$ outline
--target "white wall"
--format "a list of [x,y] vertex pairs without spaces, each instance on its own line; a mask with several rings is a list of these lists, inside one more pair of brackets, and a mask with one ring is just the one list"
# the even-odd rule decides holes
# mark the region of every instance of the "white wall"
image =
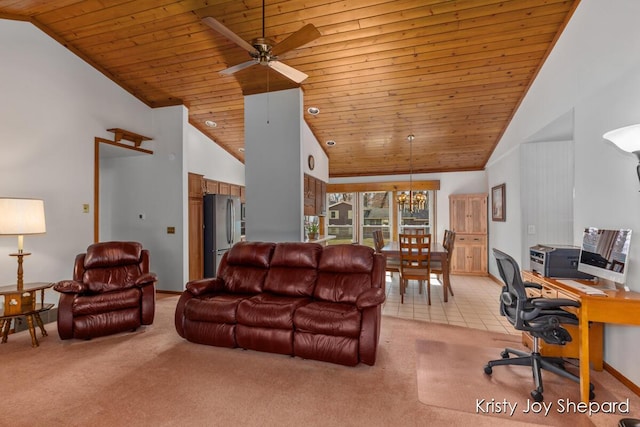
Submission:
[[[186,109],[182,106],[151,109],[125,91],[29,23],[0,19],[0,149],[0,197],[42,198],[45,202],[47,234],[25,237],[25,249],[33,254],[25,259],[25,281],[54,281],[71,278],[74,258],[93,242],[94,140],[96,136],[112,140],[114,135],[105,129],[122,128],[154,138],[141,146],[154,151],[153,155],[105,161],[101,185],[104,190],[102,208],[112,208],[100,217],[107,222],[101,231],[101,240],[135,239],[151,250],[151,269],[159,275],[159,290],[182,290],[188,277],[187,200],[187,172],[192,171],[216,179],[239,184],[244,184],[244,166],[188,123]],[[17,265],[15,258],[0,255],[0,283],[15,283]],[[0,237],[0,253],[14,252],[17,244],[16,237]],[[55,303],[59,297],[55,291],[47,291],[45,299]],[[83,204],[90,204],[90,213],[82,213]],[[167,234],[167,227],[175,227],[175,234]],[[145,220],[139,220],[138,213],[145,213]]]
[[[100,235],[100,241],[117,240],[130,240],[139,241],[151,253],[151,268],[158,276],[157,289],[179,291],[183,289],[183,244],[186,234],[183,224],[183,207],[186,202],[183,192],[182,139],[183,126],[186,121],[187,110],[181,106],[154,109],[152,113],[153,119],[151,133],[146,134],[154,140],[147,143],[147,148],[152,149],[153,155],[114,158],[102,161],[103,168],[109,171],[111,189],[102,187],[104,192],[110,191],[109,206],[101,206],[101,210],[109,210],[111,214],[110,235]],[[167,234],[167,227],[174,227],[175,234]]]
[[[303,167],[303,172],[325,182],[329,182],[329,160],[327,154],[325,153],[306,122],[302,122],[302,150],[301,154]],[[311,170],[308,165],[308,156],[313,154],[315,165],[313,170]]]
[[[635,168],[638,162],[634,155],[622,152],[601,137],[605,132],[623,126],[640,123],[640,58],[637,66],[608,87],[598,92],[576,108],[576,175],[575,198],[575,235],[580,236],[582,226],[594,226],[604,228],[630,228],[634,231],[629,254],[627,286],[640,293],[640,185]],[[640,384],[640,368],[632,355],[640,351],[640,327],[607,326],[605,330],[605,361],[613,366],[636,384]]]
[[[105,129],[120,127],[142,134],[149,134],[152,128],[152,110],[144,105],[29,23],[0,19],[0,129],[0,196],[42,198],[45,202],[47,234],[25,237],[25,249],[33,253],[25,259],[25,281],[56,281],[70,278],[76,254],[84,251],[93,241],[93,199],[94,137],[98,136],[111,139],[113,135]],[[16,258],[0,255],[0,283],[15,283]],[[14,253],[17,243],[15,237],[0,237],[0,254]],[[57,293],[48,290],[46,300],[57,301]],[[82,213],[82,206],[85,202],[91,205],[91,213]]]
[[[640,31],[635,21],[640,14],[640,2],[629,0],[617,0],[609,2],[583,0],[580,4],[501,140],[487,167],[489,187],[503,182],[507,182],[507,221],[503,223],[490,223],[490,247],[497,247],[518,254],[523,244],[523,230],[522,217],[511,215],[522,203],[510,188],[520,188],[521,163],[519,146],[550,124],[556,122],[573,109],[572,141],[574,154],[573,244],[580,244],[582,227],[588,226],[633,228],[636,238],[640,231],[640,186],[635,170],[637,160],[631,155],[622,153],[602,138],[603,133],[615,128],[640,122],[640,58],[636,54]],[[640,369],[633,356],[640,351],[640,327],[606,325],[605,330],[605,361],[636,384],[640,384]],[[632,290],[640,291],[640,238],[632,239],[627,283]],[[539,204],[546,202],[541,194]],[[496,262],[490,257],[490,268]]]
[[230,154],[197,129],[190,124],[185,127],[185,148],[186,170],[190,172],[203,175],[207,178],[214,180],[245,186],[245,173],[244,164]]
[[263,94],[245,96],[245,146],[246,186],[246,231],[247,241],[303,241],[303,197],[302,122],[302,92],[298,88]]

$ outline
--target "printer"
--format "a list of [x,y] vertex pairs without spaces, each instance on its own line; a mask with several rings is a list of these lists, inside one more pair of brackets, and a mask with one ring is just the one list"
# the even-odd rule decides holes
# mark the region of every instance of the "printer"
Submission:
[[593,279],[593,276],[577,270],[580,257],[580,247],[564,245],[547,245],[539,244],[530,248],[530,269],[546,277],[556,278],[589,279]]

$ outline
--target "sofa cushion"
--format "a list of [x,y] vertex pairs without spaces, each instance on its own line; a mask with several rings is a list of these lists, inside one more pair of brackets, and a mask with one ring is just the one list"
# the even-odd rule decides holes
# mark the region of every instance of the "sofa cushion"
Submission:
[[320,271],[340,273],[365,273],[369,274],[373,268],[373,261],[374,249],[367,246],[350,244],[339,244],[325,247],[322,253],[319,266]]
[[184,317],[189,320],[196,321],[220,323],[233,324],[237,323],[237,308],[240,302],[250,297],[249,295],[218,294],[214,295],[190,299],[186,304],[184,310]]
[[314,297],[319,300],[325,301],[355,304],[357,297],[366,290],[371,288],[371,274],[373,267],[374,250],[370,247],[359,245],[337,245],[325,247],[320,260],[318,276],[314,293]]
[[90,245],[87,250],[84,260],[84,269],[111,267],[113,266],[137,264],[141,261],[142,245],[137,242],[103,242]]
[[238,242],[228,252],[227,263],[232,266],[236,265],[249,266],[263,268],[268,268],[270,264],[270,260],[275,247],[275,243],[253,242]]
[[87,296],[79,295],[74,299],[72,307],[72,312],[74,316],[80,316],[93,315],[102,313],[106,313],[129,308],[135,308],[140,306],[140,297],[141,291],[137,288],[123,289],[125,290]]
[[274,295],[263,293],[242,301],[238,304],[237,317],[238,323],[248,326],[282,329],[293,329],[293,320],[294,312],[300,307],[310,302],[310,299],[301,297],[298,298]]
[[82,281],[89,290],[96,293],[104,292],[108,292],[125,288],[134,287],[137,279],[141,274],[140,270],[137,265],[130,264],[115,267],[99,268],[94,268],[85,270],[82,277]]
[[317,274],[317,269],[322,251],[322,246],[314,243],[278,243],[274,251],[270,264],[270,268],[265,281],[264,290],[275,294],[293,296],[304,296],[311,297],[314,291]]
[[239,242],[232,247],[224,256],[220,264],[220,268],[217,275],[223,279],[225,288],[230,292],[236,293],[255,294],[262,291],[269,266],[271,256],[275,247],[275,243],[249,242]]
[[354,305],[346,304],[323,302],[312,302],[297,309],[294,315],[293,322],[297,331],[334,336],[340,336],[356,338],[360,336],[361,322],[361,313]]

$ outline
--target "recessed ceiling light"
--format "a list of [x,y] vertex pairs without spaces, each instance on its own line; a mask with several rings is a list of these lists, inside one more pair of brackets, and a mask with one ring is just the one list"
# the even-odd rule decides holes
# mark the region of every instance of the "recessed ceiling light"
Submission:
[[331,146],[337,145],[335,144],[337,143],[333,140],[327,140],[326,143],[326,145]]
[[320,111],[319,108],[315,107],[309,107],[307,111],[308,111],[308,113],[312,115],[316,115],[319,114]]
[[239,152],[243,152],[243,153],[245,152],[245,148],[244,147],[240,147],[238,150]]
[[211,120],[207,120],[204,122],[207,127],[209,127],[213,128],[217,127],[217,123]]

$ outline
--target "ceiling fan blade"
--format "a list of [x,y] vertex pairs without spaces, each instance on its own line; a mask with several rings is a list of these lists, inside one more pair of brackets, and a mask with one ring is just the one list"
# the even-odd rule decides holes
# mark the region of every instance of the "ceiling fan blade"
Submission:
[[256,60],[251,60],[236,65],[223,70],[219,71],[220,74],[225,75],[230,75],[236,72],[249,67],[258,63],[258,61]]
[[277,56],[313,41],[321,35],[320,33],[313,24],[308,24],[303,27],[286,38],[271,49],[271,54]]
[[306,79],[308,75],[289,66],[279,61],[271,60],[266,64],[271,68],[275,70],[296,83],[300,83]]
[[213,29],[217,32],[224,36],[229,40],[235,43],[244,49],[251,53],[257,53],[256,48],[246,41],[234,33],[221,23],[213,18],[211,17],[204,17],[201,21]]

